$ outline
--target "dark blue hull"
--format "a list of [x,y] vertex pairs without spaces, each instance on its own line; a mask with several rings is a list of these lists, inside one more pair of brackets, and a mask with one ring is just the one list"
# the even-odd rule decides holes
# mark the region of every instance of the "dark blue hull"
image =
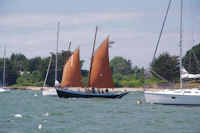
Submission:
[[121,98],[127,94],[128,94],[128,92],[118,93],[116,94],[112,93],[106,94],[90,93],[86,93],[77,91],[65,90],[60,89],[56,89],[57,93],[60,98]]

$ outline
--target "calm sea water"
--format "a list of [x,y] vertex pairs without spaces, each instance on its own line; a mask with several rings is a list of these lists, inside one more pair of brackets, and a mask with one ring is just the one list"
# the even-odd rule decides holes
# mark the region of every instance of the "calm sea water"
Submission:
[[[0,93],[0,133],[48,133],[122,133],[167,133],[200,133],[200,107],[169,106],[159,105],[153,105],[145,104],[143,97],[136,92],[129,93],[129,94],[121,99],[61,99],[57,97],[46,97],[42,96],[41,91],[22,91],[12,91],[8,93]],[[143,104],[139,105],[135,104],[137,100],[142,100]]]

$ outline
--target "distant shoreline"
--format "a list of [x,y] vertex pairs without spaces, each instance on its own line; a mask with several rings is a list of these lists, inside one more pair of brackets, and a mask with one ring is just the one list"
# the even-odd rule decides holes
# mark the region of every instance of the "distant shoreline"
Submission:
[[[43,87],[29,86],[18,86],[20,87],[12,86],[8,87],[10,86],[6,87],[12,90],[31,90],[35,91],[47,89],[47,90],[52,89],[54,89],[54,87]],[[121,92],[125,90],[128,91],[143,91],[143,88],[141,87],[133,88],[129,88],[126,87],[122,88],[116,88],[111,91],[120,92]],[[148,91],[158,91],[163,89],[150,88],[152,89],[148,89]],[[79,88],[82,89],[84,90],[84,88]]]

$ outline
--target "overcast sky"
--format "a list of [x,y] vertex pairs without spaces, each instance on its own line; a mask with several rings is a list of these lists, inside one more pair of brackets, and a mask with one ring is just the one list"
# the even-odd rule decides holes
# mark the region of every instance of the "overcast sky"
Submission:
[[[7,50],[7,58],[13,53],[22,53],[29,58],[32,58],[38,56],[45,57],[49,56],[49,52],[55,51],[56,45],[56,39],[57,21],[60,21],[59,51],[67,49],[69,41],[72,41],[71,50],[74,50],[80,44],[80,53],[81,59],[85,61],[83,68],[88,69],[89,67],[95,29],[96,26],[100,27],[97,34],[96,49],[104,39],[109,35],[111,40],[116,43],[109,49],[110,59],[111,59],[115,56],[122,56],[127,59],[131,60],[133,66],[148,67],[151,62],[157,40],[168,4],[169,0],[0,0],[0,56],[3,57],[3,48],[6,44]],[[183,15],[183,47],[184,53],[195,44],[200,43],[200,1],[196,0],[184,0]],[[172,1],[162,38],[161,39],[157,55],[166,51],[167,51],[172,55],[179,55],[179,32],[180,10],[180,0],[172,0]]]

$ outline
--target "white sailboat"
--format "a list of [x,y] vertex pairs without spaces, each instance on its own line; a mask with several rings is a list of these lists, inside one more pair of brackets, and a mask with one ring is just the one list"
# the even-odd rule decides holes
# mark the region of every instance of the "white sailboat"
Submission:
[[43,90],[42,93],[43,96],[56,96],[57,94],[56,90],[54,88],[52,89],[46,89],[45,85],[46,87],[46,83],[49,71],[52,59],[53,55],[53,53],[50,59],[47,71],[45,78],[45,79],[42,90]]
[[[57,80],[57,61],[58,47],[59,33],[59,23],[58,21],[57,35],[56,51],[56,57],[55,72],[55,85],[56,87],[59,82]],[[44,89],[42,92],[43,96],[57,96],[57,93],[55,88],[51,89]],[[45,76],[45,81],[43,87],[45,86],[47,77],[48,76],[48,72],[50,67],[52,57],[51,57],[47,71],[46,78]]]
[[6,51],[6,47],[4,47],[4,53],[3,66],[3,83],[1,88],[0,86],[0,92],[7,92],[11,90],[9,89],[5,86],[5,73],[6,75],[5,71],[6,61],[5,62]]
[[183,0],[181,0],[181,11],[180,28],[180,59],[179,57],[180,63],[180,89],[175,89],[177,90],[171,89],[169,91],[169,89],[156,92],[146,91],[144,91],[144,95],[146,103],[155,104],[173,105],[200,105],[200,88],[184,89],[182,89],[182,80],[185,78],[199,78],[200,75],[199,74],[195,75],[187,73],[187,72],[182,66],[182,14]]

